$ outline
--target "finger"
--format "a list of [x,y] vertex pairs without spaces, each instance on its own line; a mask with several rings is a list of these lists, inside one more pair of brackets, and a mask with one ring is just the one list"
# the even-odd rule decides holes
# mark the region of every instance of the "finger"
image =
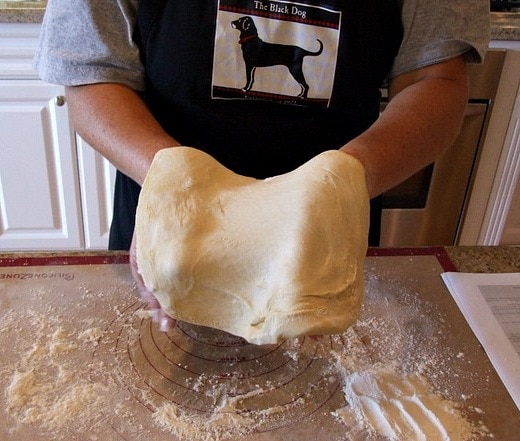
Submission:
[[164,332],[166,332],[170,331],[175,327],[176,323],[175,319],[167,315],[164,311],[160,310],[159,319],[159,329]]

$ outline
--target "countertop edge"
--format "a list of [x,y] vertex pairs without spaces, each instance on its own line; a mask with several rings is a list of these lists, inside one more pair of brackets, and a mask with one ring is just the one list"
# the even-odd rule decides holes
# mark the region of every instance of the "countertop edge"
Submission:
[[41,23],[43,19],[45,12],[45,7],[31,8],[0,8],[0,23]]
[[491,40],[519,41],[520,41],[520,20],[518,20],[519,24],[517,25],[505,25],[495,24],[491,23]]
[[[485,273],[505,273],[520,272],[520,246],[506,245],[500,246],[448,246],[439,248],[445,250],[447,255],[455,267],[460,272]],[[59,251],[37,252],[0,252],[0,260],[19,259],[23,258],[32,259],[44,258],[49,259],[56,258],[58,262],[63,257],[91,258],[93,263],[98,258],[105,258],[114,263],[126,263],[128,260],[128,253],[123,251],[112,251],[100,250],[98,251]],[[421,248],[417,248],[419,255]]]

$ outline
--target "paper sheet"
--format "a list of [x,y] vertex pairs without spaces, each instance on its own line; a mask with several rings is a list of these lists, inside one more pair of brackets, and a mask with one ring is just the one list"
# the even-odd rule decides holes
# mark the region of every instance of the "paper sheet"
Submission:
[[518,408],[520,409],[520,273],[487,274],[447,272],[442,274],[443,279],[453,297],[470,326],[484,348],[497,372]]

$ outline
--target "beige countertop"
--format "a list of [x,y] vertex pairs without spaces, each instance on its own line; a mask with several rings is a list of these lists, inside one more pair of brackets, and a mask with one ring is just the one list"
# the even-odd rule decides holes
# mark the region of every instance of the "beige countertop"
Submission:
[[[33,1],[0,1],[0,23],[37,23],[41,22],[45,11],[47,0],[35,0]],[[491,13],[491,37],[495,40],[520,40],[520,14],[502,13]]]

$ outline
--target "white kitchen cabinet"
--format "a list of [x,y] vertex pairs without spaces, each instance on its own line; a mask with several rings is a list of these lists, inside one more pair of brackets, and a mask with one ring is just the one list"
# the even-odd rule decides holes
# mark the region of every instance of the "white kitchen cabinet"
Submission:
[[73,165],[76,161],[75,147],[72,143],[66,107],[58,105],[59,96],[63,95],[63,89],[45,84],[37,80],[2,80],[0,84],[0,249],[6,250],[21,249],[80,249],[83,245],[77,174],[77,169]]
[[75,135],[71,127],[63,87],[49,84],[39,80],[31,65],[38,38],[39,25],[29,24],[0,24],[0,251],[13,250],[66,250],[103,249],[107,247],[112,208],[112,193],[115,171],[108,162]]
[[490,47],[498,50],[507,49],[508,55],[502,72],[500,84],[485,141],[476,173],[466,215],[466,220],[461,236],[460,245],[520,245],[520,210],[518,206],[520,199],[520,41],[497,41],[490,42]]
[[509,147],[506,161],[509,166],[505,167],[504,180],[504,198],[504,213],[503,217],[499,219],[500,244],[505,245],[520,245],[520,87],[519,89],[515,107],[510,122],[508,137],[506,141]]
[[114,168],[81,139],[75,137],[70,127],[66,103],[62,103],[63,88],[35,80],[1,80],[0,85],[0,250],[102,249],[107,247],[109,226],[111,218],[112,192],[114,177]]
[[108,245],[108,237],[112,217],[113,203],[113,192],[116,170],[110,163],[78,136],[76,137],[81,195],[82,214],[84,234],[84,243],[86,249],[106,249]]

